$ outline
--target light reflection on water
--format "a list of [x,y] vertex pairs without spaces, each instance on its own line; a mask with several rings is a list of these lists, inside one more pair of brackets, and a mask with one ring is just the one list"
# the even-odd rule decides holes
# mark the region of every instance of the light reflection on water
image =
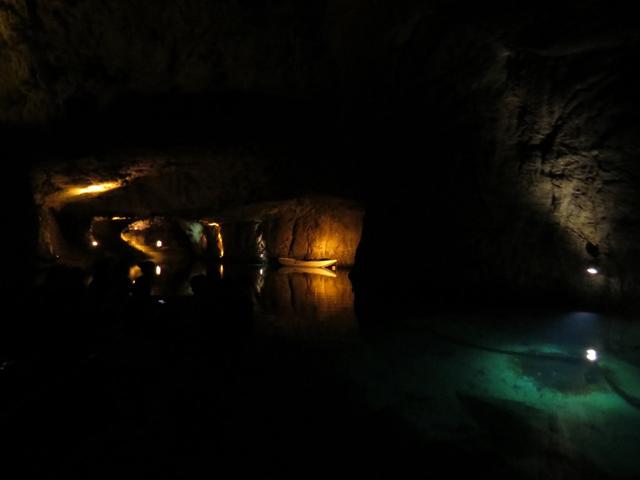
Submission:
[[269,331],[275,331],[285,335],[303,339],[348,339],[356,335],[358,330],[356,318],[353,306],[354,296],[347,270],[340,270],[333,272],[323,269],[280,269],[266,272],[262,288],[256,298],[256,310],[258,314],[258,329]]
[[[635,402],[640,396],[640,330],[636,321],[588,312],[543,312],[530,314],[514,311],[471,313],[455,313],[455,304],[450,314],[430,312],[428,304],[404,325],[394,316],[381,328],[365,328],[367,319],[360,318],[365,334],[360,342],[348,343],[358,336],[359,331],[353,306],[354,296],[347,271],[319,271],[251,266],[188,264],[161,262],[161,275],[151,274],[154,295],[171,297],[192,294],[189,282],[196,275],[219,280],[252,301],[254,314],[253,331],[299,341],[325,341],[344,344],[346,355],[331,355],[331,361],[342,362],[340,372],[356,390],[363,393],[369,410],[393,409],[394,415],[418,426],[425,435],[440,435],[467,443],[470,435],[496,431],[495,455],[501,455],[505,440],[520,441],[521,433],[536,432],[530,440],[535,455],[560,441],[566,449],[598,463],[607,472],[632,472],[624,478],[637,478],[636,455],[640,418]],[[598,373],[588,364],[576,362],[560,362],[552,355],[561,354],[581,359],[586,348],[596,348],[599,354]],[[141,270],[127,267],[130,282],[140,278]],[[186,299],[185,305],[200,315],[197,301],[191,303]],[[183,323],[188,308],[171,318]],[[199,318],[217,328],[215,316]],[[209,339],[205,337],[206,350],[211,349]],[[616,388],[610,387],[609,377],[615,381]]]
[[224,265],[208,266],[202,263],[188,265],[178,262],[165,261],[157,264],[155,268],[160,267],[161,275],[153,276],[151,292],[153,296],[188,296],[193,295],[189,280],[197,275],[205,275],[209,278],[227,283],[242,297],[251,299],[255,315],[255,327],[257,332],[301,339],[337,340],[347,340],[355,336],[358,330],[354,307],[354,296],[348,270],[331,271],[323,268],[284,268],[261,266]]

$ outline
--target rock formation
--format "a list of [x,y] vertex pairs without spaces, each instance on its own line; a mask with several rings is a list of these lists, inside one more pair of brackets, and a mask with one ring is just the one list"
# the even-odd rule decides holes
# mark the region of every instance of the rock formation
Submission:
[[[264,258],[289,257],[303,259],[312,259],[335,258],[340,266],[350,266],[354,264],[356,250],[361,238],[363,210],[357,203],[336,198],[314,197],[294,200],[256,204],[222,214],[223,233],[227,247],[227,255],[232,257],[259,258],[262,253]],[[243,222],[235,222],[234,218],[241,218]]]

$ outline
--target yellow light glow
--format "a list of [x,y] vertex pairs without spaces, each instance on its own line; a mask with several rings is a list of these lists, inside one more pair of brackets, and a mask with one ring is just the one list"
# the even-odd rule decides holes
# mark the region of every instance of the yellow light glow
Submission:
[[130,280],[134,283],[135,283],[135,279],[136,279],[142,276],[142,272],[141,268],[137,265],[133,265],[135,266],[130,267],[128,276]]
[[133,232],[139,232],[148,228],[147,221],[138,221],[131,225],[120,233],[120,238],[130,246],[133,248],[142,252],[149,257],[157,261],[162,258],[162,252],[149,245],[144,244],[142,237]]
[[[282,267],[272,276],[268,285],[270,292],[270,303],[267,308],[275,314],[273,321],[278,327],[278,333],[289,336],[308,335],[308,331],[301,328],[303,324],[313,329],[314,335],[329,335],[324,338],[346,338],[344,334],[355,334],[358,330],[358,323],[352,309],[354,295],[348,274],[345,270],[334,273],[326,268],[308,268]],[[258,287],[263,277],[256,277],[255,282]],[[279,273],[285,268],[289,269],[288,273]]]
[[72,195],[81,195],[93,193],[100,193],[108,191],[117,188],[121,185],[120,182],[105,182],[100,184],[95,184],[83,187],[72,188],[69,193]]
[[[150,248],[140,242],[138,242],[134,235],[129,234],[124,230],[120,235],[121,239],[132,247],[150,256],[153,256],[153,253]],[[138,230],[134,228],[133,230]]]
[[217,246],[219,253],[219,258],[223,258],[224,254],[224,250],[223,239],[222,237],[220,224],[216,222],[209,222],[208,225],[215,228],[216,232],[216,240]]
[[98,246],[98,242],[94,240],[91,243],[91,244],[93,247],[97,247]]
[[219,270],[220,278],[223,278],[224,276],[224,268],[222,264],[219,265]]
[[126,220],[129,218],[127,217],[115,216],[110,219],[114,221],[117,220]]
[[264,274],[264,270],[261,268],[259,271],[260,275],[263,275]]
[[157,240],[159,241],[156,241],[156,247],[161,248],[163,246],[163,242],[161,240]]
[[157,276],[161,275],[162,270],[160,266],[158,264],[155,269],[155,273]]
[[587,272],[591,275],[595,275],[599,273],[598,269],[594,267],[589,267],[588,269],[587,267]]

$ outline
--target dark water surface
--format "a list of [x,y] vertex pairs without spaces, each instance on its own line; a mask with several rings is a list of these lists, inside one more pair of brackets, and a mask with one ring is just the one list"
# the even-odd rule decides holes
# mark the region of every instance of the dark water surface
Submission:
[[[146,273],[127,267],[121,273],[80,272],[61,274],[35,294],[32,303],[6,321],[0,376],[0,418],[3,434],[2,455],[25,474],[52,477],[112,478],[118,476],[185,478],[208,476],[272,478],[346,476],[390,478],[488,474],[500,478],[637,478],[640,474],[640,331],[635,320],[584,312],[535,312],[510,311],[467,313],[420,312],[396,314],[393,304],[378,316],[354,311],[354,293],[346,270],[301,271],[267,266],[204,265],[163,262]],[[597,363],[586,360],[587,348],[599,354]]]

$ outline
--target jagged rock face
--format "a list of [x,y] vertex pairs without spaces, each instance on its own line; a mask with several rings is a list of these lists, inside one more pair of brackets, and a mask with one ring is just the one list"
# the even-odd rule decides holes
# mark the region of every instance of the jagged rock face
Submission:
[[[449,292],[456,298],[488,298],[513,299],[520,295],[538,298],[542,295],[595,300],[635,298],[640,290],[638,243],[640,197],[637,186],[640,121],[638,92],[632,87],[636,77],[630,68],[639,58],[637,37],[628,42],[628,31],[596,35],[590,31],[582,38],[569,28],[565,34],[537,40],[517,23],[512,31],[496,37],[466,26],[440,36],[434,49],[422,53],[417,47],[430,33],[419,26],[410,40],[415,44],[405,65],[407,77],[415,83],[406,101],[422,97],[415,107],[398,106],[398,112],[410,111],[413,120],[423,111],[426,125],[432,128],[428,146],[418,143],[419,125],[401,138],[408,143],[391,154],[416,156],[425,161],[425,175],[411,178],[405,164],[378,173],[380,184],[403,185],[392,189],[397,200],[379,202],[368,216],[357,263],[365,267],[360,283],[373,276],[376,255],[386,247],[389,225],[410,225],[397,245],[425,259],[425,270],[415,274],[410,267],[392,265],[398,276],[406,277],[413,293]],[[590,278],[585,269],[596,264],[603,275]],[[585,247],[597,244],[600,254],[596,259]],[[458,141],[463,131],[465,142]]]
[[[516,159],[502,175],[519,179],[515,187],[535,215],[557,230],[565,239],[565,257],[572,254],[585,264],[598,263],[609,278],[608,286],[612,294],[632,295],[638,288],[638,277],[629,270],[630,264],[639,265],[640,253],[637,242],[640,233],[637,209],[640,202],[636,181],[640,178],[640,165],[637,160],[640,149],[640,138],[632,132],[640,132],[640,115],[629,110],[629,103],[639,105],[639,97],[628,84],[634,76],[627,66],[638,61],[637,52],[604,49],[600,51],[579,51],[553,56],[535,53],[523,53],[514,59],[508,88],[501,100],[501,122],[498,139],[501,158]],[[598,245],[601,255],[596,259],[585,249],[588,243]],[[570,272],[564,272],[567,279],[573,278]],[[559,249],[556,255],[563,256]]]

